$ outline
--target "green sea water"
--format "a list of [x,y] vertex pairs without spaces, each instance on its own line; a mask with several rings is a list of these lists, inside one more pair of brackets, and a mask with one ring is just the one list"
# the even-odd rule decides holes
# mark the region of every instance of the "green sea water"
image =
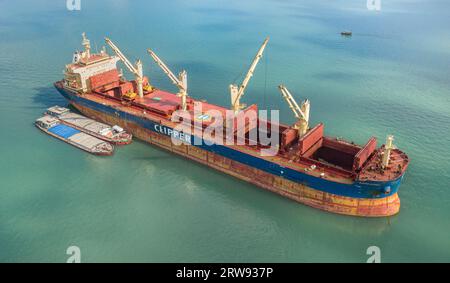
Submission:
[[[0,262],[66,262],[66,248],[73,245],[80,247],[82,262],[200,262],[204,261],[223,262],[365,262],[367,247],[380,246],[382,262],[450,261],[450,136],[450,2],[439,0],[402,0],[382,1],[381,11],[367,10],[366,0],[328,1],[324,0],[172,1],[81,1],[81,11],[67,11],[65,0],[2,1],[0,8]],[[49,106],[66,103],[51,85],[62,77],[63,66],[71,61],[73,50],[79,49],[83,30],[87,33],[94,49],[101,50],[103,36],[109,36],[132,60],[143,59],[145,73],[158,88],[177,91],[146,53],[146,48],[152,48],[175,71],[187,69],[191,96],[224,105],[229,105],[228,85],[239,79],[265,37],[270,35],[270,42],[243,99],[246,104],[258,103],[260,108],[280,109],[282,122],[293,123],[294,118],[275,86],[283,82],[299,98],[310,98],[312,123],[324,122],[326,134],[345,137],[363,145],[373,135],[383,142],[387,134],[395,134],[395,144],[410,156],[411,163],[399,193],[402,204],[401,213],[391,218],[369,219],[335,215],[307,207],[138,141],[118,149],[113,157],[94,157],[43,134],[33,126],[33,121]],[[351,38],[341,37],[339,33],[348,29],[354,31]]]

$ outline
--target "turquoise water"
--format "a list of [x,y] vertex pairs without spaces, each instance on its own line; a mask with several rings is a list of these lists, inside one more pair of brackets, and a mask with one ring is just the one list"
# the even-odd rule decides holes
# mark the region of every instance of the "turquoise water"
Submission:
[[[450,2],[436,0],[382,1],[381,12],[368,11],[364,0],[330,1],[235,1],[81,1],[81,11],[67,11],[65,1],[0,1],[0,151],[0,262],[66,262],[66,248],[72,245],[80,246],[82,262],[158,262],[189,261],[366,262],[366,248],[373,245],[381,247],[381,260],[385,262],[450,261],[450,174],[448,170],[450,155]],[[150,46],[176,71],[187,68],[191,96],[224,105],[229,105],[228,84],[236,80],[248,64],[266,35],[272,38],[242,102],[259,104],[261,108],[281,109],[281,120],[290,124],[295,120],[275,87],[282,82],[298,97],[308,97],[311,101],[312,123],[325,122],[327,135],[343,136],[362,144],[373,134],[382,141],[388,133],[395,134],[397,146],[408,153],[412,161],[400,191],[402,206],[400,214],[389,219],[366,219],[333,215],[304,206],[140,142],[118,149],[112,158],[91,156],[41,133],[33,126],[33,122],[48,106],[66,103],[52,87],[52,83],[61,78],[64,65],[70,61],[74,49],[79,48],[83,30],[87,32],[94,49],[102,47],[102,38],[109,35],[132,60],[141,58],[152,83],[163,89],[177,91],[145,52]],[[342,38],[338,32],[348,29],[353,31],[352,38]]]

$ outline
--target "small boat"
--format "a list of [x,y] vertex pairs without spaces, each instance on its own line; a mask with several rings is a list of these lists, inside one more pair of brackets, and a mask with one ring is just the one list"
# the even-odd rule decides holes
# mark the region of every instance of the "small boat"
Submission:
[[352,36],[352,31],[342,31],[341,34],[343,36]]
[[76,129],[62,123],[56,118],[48,115],[38,118],[35,122],[36,127],[48,134],[65,142],[85,151],[95,155],[112,155],[114,150],[114,146],[107,142],[82,132]]
[[76,113],[72,112],[67,108],[59,106],[55,106],[48,108],[45,114],[52,116],[58,119],[63,123],[80,131],[88,134],[98,138],[105,141],[118,145],[123,145],[132,143],[132,134],[128,133],[122,128],[116,125],[112,126],[99,122]]

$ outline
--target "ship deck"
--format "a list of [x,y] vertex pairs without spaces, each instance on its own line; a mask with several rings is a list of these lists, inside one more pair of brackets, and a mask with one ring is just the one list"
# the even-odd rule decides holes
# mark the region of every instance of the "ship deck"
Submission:
[[[395,149],[392,153],[392,166],[388,167],[383,170],[378,166],[382,151],[382,147],[374,151],[367,159],[362,167],[356,171],[352,168],[348,160],[355,157],[364,147],[348,142],[329,137],[323,136],[319,145],[303,154],[298,154],[299,150],[297,143],[285,148],[273,156],[261,156],[260,151],[263,146],[259,145],[223,145],[238,151],[279,164],[297,171],[302,171],[309,175],[340,183],[352,184],[355,180],[370,181],[386,181],[393,180],[401,176],[406,169],[408,162],[407,156],[399,150]],[[163,90],[155,89],[150,92],[146,92],[143,98],[136,97],[134,101],[123,101],[113,90],[103,89],[81,95],[86,99],[105,105],[108,105],[115,109],[156,122],[171,128],[180,127],[180,122],[172,121],[172,114],[180,108],[181,99],[175,94]],[[198,116],[213,109],[224,116],[229,109],[189,97],[187,101],[189,115],[192,121],[198,120]],[[214,121],[215,117],[208,117],[208,119],[200,121],[203,128]],[[202,112],[195,112],[193,107],[201,105]],[[290,128],[288,126],[280,124],[282,130]],[[58,82],[56,86],[62,88],[62,82]],[[255,104],[248,108],[258,109]],[[267,122],[258,119],[258,123]],[[191,124],[191,133],[195,129]]]

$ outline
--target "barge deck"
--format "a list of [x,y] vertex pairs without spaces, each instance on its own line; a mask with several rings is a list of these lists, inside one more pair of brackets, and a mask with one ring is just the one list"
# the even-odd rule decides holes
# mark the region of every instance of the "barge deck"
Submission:
[[52,116],[58,119],[63,123],[80,131],[97,138],[117,145],[124,145],[132,143],[132,134],[128,133],[122,128],[116,125],[111,126],[89,118],[76,113],[72,112],[67,108],[59,106],[55,106],[48,108],[45,114]]
[[114,146],[109,143],[89,135],[67,125],[60,123],[60,121],[54,117],[46,115],[36,120],[35,123],[36,127],[49,135],[87,152],[96,155],[112,155],[114,150]]

